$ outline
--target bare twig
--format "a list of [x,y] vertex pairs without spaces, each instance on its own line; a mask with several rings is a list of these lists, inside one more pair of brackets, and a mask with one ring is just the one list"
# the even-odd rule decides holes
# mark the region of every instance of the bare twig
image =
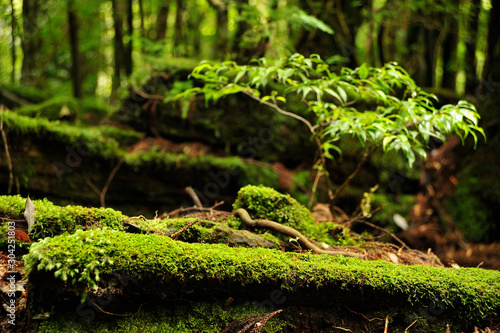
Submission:
[[139,308],[137,312],[128,314],[117,314],[109,312],[106,311],[101,308],[91,300],[89,301],[102,312],[102,313],[110,315],[119,316],[124,316],[122,317],[134,315],[140,312],[141,309],[143,305],[147,304],[146,303],[142,303]]
[[370,146],[368,144],[363,155],[361,159],[358,163],[355,170],[350,174],[347,178],[336,190],[331,201],[332,207],[334,206],[334,202],[338,197],[341,193],[345,187],[347,187],[360,170],[362,165],[366,162],[371,154],[376,150],[378,146],[376,145]]
[[410,327],[414,325],[418,320],[419,319],[415,319],[412,323],[413,324],[411,324],[405,329],[404,333],[406,333]]
[[9,173],[9,180],[7,194],[11,194],[14,178],[12,162],[11,157],[9,151],[9,147],[6,134],[3,128],[3,112],[5,107],[2,103],[2,105],[0,105],[0,130],[2,137],[3,140],[6,157]]
[[82,174],[82,176],[91,189],[100,197],[100,203],[101,207],[105,207],[105,197],[111,183],[114,177],[125,160],[123,157],[113,169],[109,175],[104,186],[102,190],[99,190],[85,174]]
[[355,220],[351,222],[357,222],[365,224],[371,227],[381,231],[388,234],[389,235],[397,241],[405,248],[409,250],[411,250],[411,248],[409,246],[393,233],[384,228],[378,226],[370,222],[359,219],[360,220]]
[[195,204],[195,207],[200,208],[204,207],[203,206],[198,196],[195,191],[192,187],[189,186],[185,188],[185,190],[190,196]]
[[388,321],[389,315],[387,315],[385,319],[385,324],[384,333],[388,333]]

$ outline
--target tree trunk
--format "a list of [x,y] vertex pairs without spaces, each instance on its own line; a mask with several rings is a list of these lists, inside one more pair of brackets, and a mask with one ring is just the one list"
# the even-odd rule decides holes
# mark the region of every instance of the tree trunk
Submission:
[[175,22],[174,43],[174,55],[179,56],[185,56],[184,31],[183,27],[184,25],[183,15],[184,9],[183,0],[176,0],[176,18]]
[[498,90],[500,85],[500,27],[498,20],[500,17],[500,3],[497,1],[492,1],[492,7],[489,14],[487,45],[485,63],[480,84],[476,92],[476,96],[481,102],[491,97],[492,94],[498,94]]
[[457,65],[457,57],[456,57],[458,41],[458,22],[455,18],[451,16],[447,18],[450,20],[449,24],[449,28],[443,41],[442,46],[443,71],[442,82],[442,88],[448,89],[455,92],[456,86],[456,74],[458,70]]
[[17,57],[16,50],[16,43],[15,45],[16,37],[16,30],[17,24],[15,14],[14,0],[10,0],[11,12],[11,52],[12,66],[11,79],[12,83],[15,83],[16,79],[15,70],[16,61]]
[[167,22],[169,10],[168,4],[167,3],[163,3],[160,8],[157,20],[156,35],[156,41],[164,40],[166,36],[167,28]]
[[23,56],[24,54],[21,73],[21,81],[23,85],[32,86],[35,84],[34,79],[34,72],[36,68],[38,52],[39,52],[40,44],[39,31],[37,26],[38,0],[23,0],[23,38],[22,42]]
[[124,67],[125,59],[125,48],[123,42],[123,10],[122,3],[118,0],[112,0],[112,5],[114,24],[115,35],[114,38],[114,73],[112,87],[113,92],[117,90],[120,85],[121,77],[121,71]]
[[125,50],[125,61],[124,66],[127,77],[131,75],[133,70],[133,58],[132,60],[133,47],[133,0],[127,0],[127,31],[128,39],[127,44]]
[[215,48],[215,57],[219,59],[225,59],[228,51],[228,39],[229,35],[228,28],[228,11],[226,7],[223,2],[219,1],[209,0],[209,4],[216,10],[217,14],[217,19],[216,36],[217,36]]
[[74,0],[70,0],[67,5],[68,7],[68,19],[70,39],[70,44],[72,64],[71,69],[71,75],[73,87],[73,94],[75,98],[82,98],[82,85],[81,62],[82,62],[81,55],[79,48],[79,39],[78,35],[79,31],[79,23],[77,15],[75,11],[75,7]]
[[465,59],[466,86],[465,90],[466,94],[474,94],[476,89],[478,85],[478,80],[476,68],[477,63],[476,54],[476,47],[477,35],[479,24],[479,16],[481,5],[481,0],[472,0],[470,4],[471,8],[469,12],[468,23],[467,21],[468,26],[467,31],[468,31],[468,35],[465,41],[466,50]]
[[144,23],[144,9],[143,0],[138,0],[139,9],[140,21],[140,27],[141,37],[144,38],[146,37],[146,33]]

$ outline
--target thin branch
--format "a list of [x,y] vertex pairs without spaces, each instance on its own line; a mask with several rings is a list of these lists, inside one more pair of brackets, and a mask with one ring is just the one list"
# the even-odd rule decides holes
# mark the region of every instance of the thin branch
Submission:
[[101,204],[102,207],[105,207],[105,197],[111,183],[114,177],[124,162],[126,160],[122,157],[118,163],[114,168],[109,175],[107,180],[104,186],[100,196]]
[[95,303],[94,301],[90,300],[90,302],[102,312],[102,313],[110,315],[119,316],[124,316],[122,317],[134,315],[139,313],[143,305],[147,304],[146,303],[142,303],[139,308],[137,312],[128,314],[117,314],[105,311],[96,304]]
[[114,177],[125,160],[123,157],[113,169],[109,175],[103,188],[102,191],[97,188],[87,176],[83,172],[82,176],[89,187],[98,195],[100,199],[100,203],[101,207],[105,208],[105,197],[111,183]]
[[367,144],[367,146],[364,153],[362,158],[361,159],[358,163],[355,170],[351,173],[348,177],[336,190],[331,201],[332,207],[334,206],[334,202],[338,197],[344,189],[344,188],[348,186],[352,180],[357,174],[360,170],[362,165],[366,162],[371,154],[376,150],[378,146],[377,145],[369,146]]
[[178,231],[171,235],[170,238],[174,240],[178,240],[177,239],[181,234],[192,226],[199,221],[197,220],[199,219],[195,219],[195,220],[190,222],[183,227]]
[[389,235],[397,241],[405,248],[409,250],[411,250],[411,248],[403,241],[393,233],[384,228],[378,226],[374,224],[367,221],[362,220],[358,219],[350,222],[357,222],[365,224],[371,227],[381,231]]
[[185,190],[190,196],[195,204],[195,207],[200,208],[204,207],[203,206],[200,200],[195,191],[192,187],[189,186],[185,188]]

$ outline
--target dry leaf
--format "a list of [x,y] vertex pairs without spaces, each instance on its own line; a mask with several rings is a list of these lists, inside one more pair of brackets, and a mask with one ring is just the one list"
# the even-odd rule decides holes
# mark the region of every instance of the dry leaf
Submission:
[[25,208],[24,215],[28,224],[28,231],[29,233],[32,229],[34,225],[35,219],[34,215],[35,211],[35,207],[33,203],[29,197],[29,194],[28,197],[26,200],[25,204]]

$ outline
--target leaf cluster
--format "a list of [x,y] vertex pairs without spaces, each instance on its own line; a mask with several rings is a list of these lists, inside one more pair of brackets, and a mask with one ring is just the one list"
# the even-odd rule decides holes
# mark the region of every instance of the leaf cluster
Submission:
[[[371,67],[364,64],[354,69],[344,68],[338,73],[330,70],[330,66],[317,55],[306,57],[297,53],[289,57],[274,61],[263,58],[255,60],[249,65],[242,65],[229,61],[219,63],[203,62],[193,70],[191,76],[204,82],[204,86],[187,90],[179,96],[203,93],[207,102],[216,102],[222,97],[236,93],[244,93],[284,114],[298,119],[297,115],[283,110],[290,107],[287,97],[291,95],[298,96],[302,102],[305,112],[313,113],[315,120],[312,124],[302,118],[313,135],[319,140],[318,147],[323,158],[333,158],[332,150],[342,154],[337,142],[345,135],[354,136],[370,151],[380,147],[386,152],[393,150],[402,152],[411,167],[418,156],[425,158],[431,137],[445,141],[446,137],[455,133],[465,141],[469,134],[473,137],[475,145],[478,141],[478,133],[484,136],[484,131],[477,125],[480,117],[474,105],[462,100],[455,105],[450,104],[436,108],[437,97],[420,89],[406,71],[395,63],[389,63],[380,68]],[[269,92],[265,89],[276,86],[280,87]]]

